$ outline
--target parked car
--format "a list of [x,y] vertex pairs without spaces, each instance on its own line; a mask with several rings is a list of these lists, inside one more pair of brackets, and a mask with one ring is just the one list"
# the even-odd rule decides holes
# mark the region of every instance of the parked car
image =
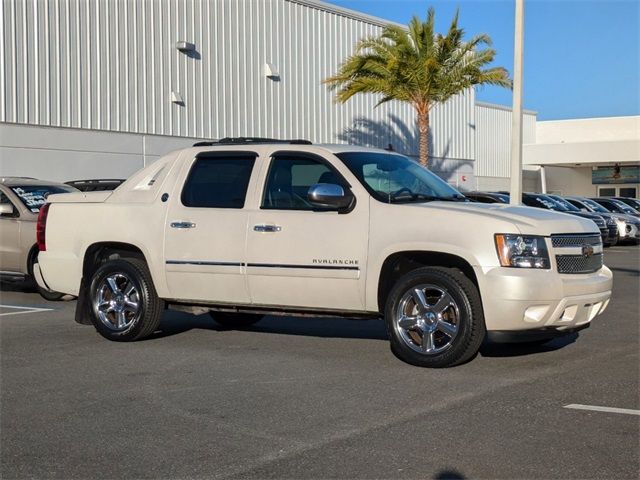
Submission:
[[604,207],[611,212],[635,216],[636,217],[640,217],[640,212],[634,208],[630,206],[624,202],[613,198],[603,197],[598,197],[596,198],[591,198],[591,200],[595,201]]
[[[23,281],[33,279],[33,265],[37,262],[38,250],[36,239],[36,223],[40,207],[45,204],[48,195],[54,193],[63,193],[78,192],[75,188],[59,183],[44,181],[23,177],[5,177],[0,179],[0,275],[5,279]],[[38,287],[41,294],[46,300],[57,300],[65,295]]]
[[640,200],[635,198],[619,197],[612,197],[615,199],[623,202],[635,209],[639,211],[640,211]]
[[496,203],[509,204],[509,195],[499,193],[485,192],[473,191],[475,192],[465,192],[464,195],[468,198],[474,201],[481,203]]
[[108,191],[116,189],[120,185],[126,180],[122,179],[93,179],[91,180],[77,180],[65,182],[66,184],[71,186],[79,190],[84,192],[97,191]]
[[559,202],[547,194],[533,193],[523,193],[523,202],[525,205],[552,210],[578,216],[592,220],[597,226],[601,234],[602,240],[604,245],[610,246],[617,243],[617,233],[609,240],[609,232],[605,220],[599,215],[589,212],[583,212],[570,204],[565,205],[566,202]]
[[628,241],[636,242],[640,241],[640,220],[632,215],[623,214],[611,212],[597,202],[588,198],[576,196],[565,196],[564,198],[575,206],[583,211],[592,212],[602,215],[610,215],[616,223],[618,231],[619,242]]
[[[603,238],[603,243],[607,246],[612,246],[618,243],[619,237],[616,221],[614,219],[610,214],[604,213],[585,212],[581,210],[562,197],[554,194],[545,194],[550,198],[554,200],[569,212],[575,215],[588,216],[594,216],[602,220],[600,221],[594,219],[600,230]],[[602,226],[601,221],[604,225],[605,233]]]
[[[529,193],[525,192],[522,196],[522,201],[524,205],[551,210],[578,216],[592,220],[597,226],[600,232],[603,243],[606,246],[614,245],[617,241],[617,229],[614,221],[613,230],[611,233],[607,227],[606,221],[600,216],[593,213],[583,212],[569,204],[568,206],[558,202],[546,194]],[[510,196],[507,192],[494,192],[487,195],[499,196],[505,199],[508,204]]]
[[193,311],[211,311],[214,319],[226,327],[243,327],[259,321],[266,313],[385,318],[392,351],[407,363],[428,367],[446,367],[465,362],[474,356],[485,338],[504,341],[544,339],[585,328],[609,305],[613,274],[603,263],[601,235],[592,220],[520,206],[468,203],[460,193],[421,165],[397,153],[348,145],[313,145],[308,142],[230,139],[169,154],[135,174],[115,191],[52,195],[40,213],[39,264],[33,269],[41,286],[77,296],[76,321],[92,325],[108,340],[131,341],[150,336],[158,327],[165,306]]

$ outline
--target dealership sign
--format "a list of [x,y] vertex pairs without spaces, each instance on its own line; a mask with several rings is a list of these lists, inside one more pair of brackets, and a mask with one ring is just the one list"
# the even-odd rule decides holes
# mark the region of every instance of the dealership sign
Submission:
[[617,166],[605,167],[599,167],[596,169],[592,170],[592,184],[629,184],[640,183],[640,166]]

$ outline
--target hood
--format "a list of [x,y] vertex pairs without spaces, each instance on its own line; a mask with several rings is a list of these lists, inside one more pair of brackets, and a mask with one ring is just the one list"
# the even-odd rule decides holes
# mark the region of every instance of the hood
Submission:
[[[437,201],[421,204],[412,204],[412,206],[428,209],[436,209],[447,212],[453,222],[454,217],[459,217],[461,222],[472,224],[477,219],[481,219],[487,222],[510,223],[522,234],[541,235],[548,236],[552,234],[573,233],[599,233],[597,226],[592,220],[565,213],[525,206],[514,206],[496,203],[486,204],[467,202],[446,202]],[[496,233],[513,233],[511,232],[502,232],[496,231]]]
[[590,219],[598,219],[598,218],[602,219],[601,215],[596,213],[592,213],[573,211],[569,211],[565,213]]

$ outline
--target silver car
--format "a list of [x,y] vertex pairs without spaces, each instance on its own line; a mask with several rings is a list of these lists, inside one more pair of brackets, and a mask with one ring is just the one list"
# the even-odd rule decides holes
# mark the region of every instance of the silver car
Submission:
[[[36,224],[40,206],[44,204],[48,195],[54,193],[77,192],[77,189],[64,184],[21,177],[5,177],[0,179],[0,276],[4,279],[23,281],[32,281],[32,267],[37,258],[38,252],[36,237]],[[63,295],[56,292],[51,292],[38,288],[42,296],[48,300],[59,300]]]

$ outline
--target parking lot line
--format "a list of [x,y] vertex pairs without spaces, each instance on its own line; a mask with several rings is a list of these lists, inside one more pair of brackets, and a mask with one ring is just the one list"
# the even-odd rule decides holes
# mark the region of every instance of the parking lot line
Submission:
[[640,416],[640,410],[627,409],[611,407],[597,406],[586,405],[576,404],[571,404],[563,407],[564,408],[583,410],[595,411],[611,413],[618,413],[623,414],[636,415]]
[[0,313],[0,316],[4,316],[15,315],[30,313],[37,313],[55,310],[50,308],[26,307],[22,306],[8,305],[0,304],[0,309],[11,309],[20,310],[20,311]]

